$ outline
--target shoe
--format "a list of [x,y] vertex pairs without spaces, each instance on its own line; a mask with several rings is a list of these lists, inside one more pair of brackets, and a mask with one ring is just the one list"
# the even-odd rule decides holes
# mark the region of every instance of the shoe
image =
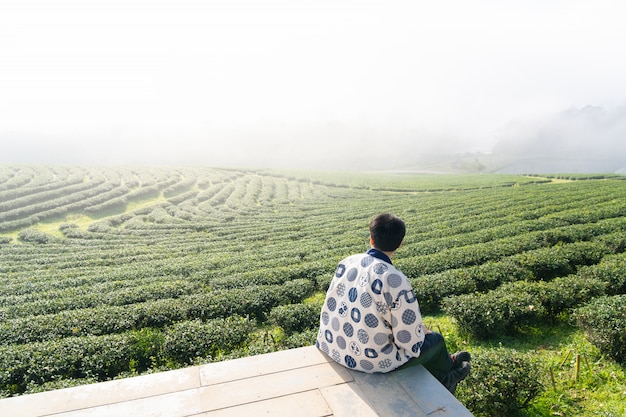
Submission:
[[462,366],[463,362],[470,362],[471,360],[471,356],[469,352],[465,351],[460,351],[450,356],[453,363],[453,368],[457,368],[461,366]]
[[455,368],[450,371],[442,378],[441,382],[454,396],[458,383],[460,382],[468,376],[470,372],[470,362],[464,361],[459,367]]

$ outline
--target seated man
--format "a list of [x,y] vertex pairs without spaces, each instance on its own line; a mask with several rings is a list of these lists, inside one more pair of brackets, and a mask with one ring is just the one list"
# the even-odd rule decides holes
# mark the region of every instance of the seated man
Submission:
[[338,363],[349,368],[370,373],[391,371],[400,367],[408,367],[421,364],[433,374],[448,390],[454,394],[457,384],[470,373],[470,353],[462,351],[450,356],[448,352],[442,335],[431,331],[424,326],[416,297],[406,276],[392,265],[391,258],[404,239],[406,231],[404,221],[392,214],[380,214],[370,222],[370,248],[366,253],[349,256],[340,262],[327,292],[320,316],[320,326],[316,342],[316,346]]

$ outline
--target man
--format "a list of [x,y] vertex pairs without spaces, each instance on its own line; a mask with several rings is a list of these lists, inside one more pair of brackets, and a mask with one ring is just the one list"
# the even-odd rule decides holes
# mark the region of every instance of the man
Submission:
[[457,384],[470,373],[470,353],[462,351],[450,356],[448,352],[442,335],[431,331],[424,326],[416,297],[406,276],[393,266],[391,259],[403,241],[406,231],[404,222],[397,216],[385,213],[377,216],[370,222],[370,248],[366,253],[349,256],[340,262],[327,292],[320,316],[320,326],[316,342],[317,347],[341,365],[368,373],[391,371],[398,368],[422,364],[454,395]]

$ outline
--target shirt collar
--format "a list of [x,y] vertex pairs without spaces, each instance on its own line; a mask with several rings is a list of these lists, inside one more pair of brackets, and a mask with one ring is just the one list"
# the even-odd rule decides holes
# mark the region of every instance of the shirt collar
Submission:
[[392,264],[391,259],[383,252],[379,250],[374,248],[370,248],[366,253],[369,255],[379,259],[390,264]]

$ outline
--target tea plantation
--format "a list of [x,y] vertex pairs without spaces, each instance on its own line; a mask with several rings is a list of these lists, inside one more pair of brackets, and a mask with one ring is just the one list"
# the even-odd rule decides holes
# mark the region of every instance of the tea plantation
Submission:
[[[476,353],[472,376],[460,387],[459,398],[477,415],[620,415],[624,414],[626,335],[626,177],[615,175],[576,176],[440,175],[309,172],[188,167],[0,166],[0,396],[10,396],[313,344],[321,301],[339,259],[368,248],[368,221],[378,212],[391,211],[404,219],[409,231],[393,262],[410,278],[428,323],[445,334],[452,348],[466,348]],[[587,363],[587,374],[580,374],[581,360]],[[576,379],[563,376],[575,367]]]

